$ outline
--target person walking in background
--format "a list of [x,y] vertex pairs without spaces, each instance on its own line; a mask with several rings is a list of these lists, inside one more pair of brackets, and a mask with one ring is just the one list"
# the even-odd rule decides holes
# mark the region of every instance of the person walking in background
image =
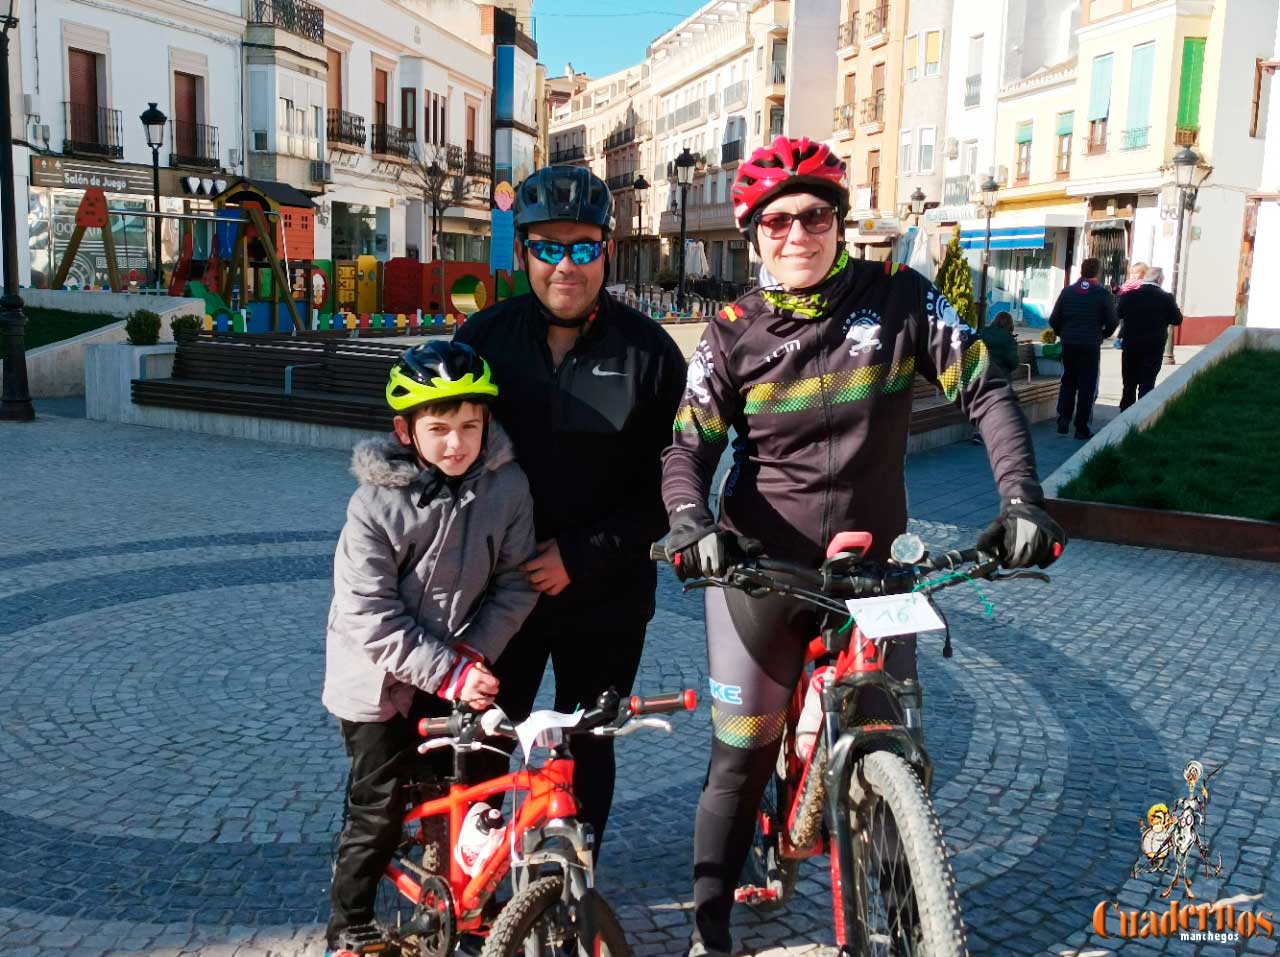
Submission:
[[1162,360],[1169,327],[1180,325],[1183,318],[1174,296],[1162,289],[1163,271],[1159,266],[1146,267],[1144,281],[1136,288],[1121,296],[1116,304],[1120,325],[1119,338],[1123,341],[1122,362],[1122,395],[1120,406],[1122,412],[1153,389]]
[[1100,280],[1101,266],[1099,259],[1090,257],[1081,262],[1080,280],[1061,291],[1051,314],[1049,324],[1061,341],[1063,370],[1057,406],[1057,432],[1066,435],[1074,417],[1076,439],[1086,440],[1092,437],[1090,426],[1093,407],[1097,392],[1102,342],[1113,334],[1118,324],[1114,299]]

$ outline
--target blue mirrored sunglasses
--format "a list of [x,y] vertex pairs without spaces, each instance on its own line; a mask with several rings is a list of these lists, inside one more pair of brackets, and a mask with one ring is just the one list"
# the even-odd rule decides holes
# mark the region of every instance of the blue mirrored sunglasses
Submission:
[[567,244],[544,240],[526,240],[522,243],[538,260],[551,265],[558,265],[563,259],[567,252],[572,263],[581,266],[586,265],[600,258],[604,250],[604,241],[581,241]]

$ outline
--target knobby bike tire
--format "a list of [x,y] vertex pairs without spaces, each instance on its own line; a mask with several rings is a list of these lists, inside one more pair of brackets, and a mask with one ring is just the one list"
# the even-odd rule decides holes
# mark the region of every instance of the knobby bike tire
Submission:
[[[560,901],[563,891],[563,876],[553,875],[536,880],[513,898],[503,909],[494,923],[481,953],[481,957],[513,957],[536,954],[540,957],[551,957],[557,951],[541,947],[526,952],[526,943],[539,924],[547,918]],[[633,957],[620,924],[605,900],[591,890],[579,905],[593,908],[593,919],[598,935],[599,948],[579,942],[569,951],[559,951],[574,957]]]
[[[756,900],[747,905],[757,912],[768,912],[780,909],[785,906],[793,895],[798,878],[800,860],[781,856],[776,838],[771,839],[766,837],[760,825],[758,814],[755,834],[743,873],[744,883],[764,887],[774,886],[778,893],[774,900]],[[771,784],[761,801],[760,814],[769,816],[774,824],[773,833],[778,834],[786,822],[780,818],[777,808],[781,791],[780,780],[776,775],[771,778]]]
[[[870,957],[905,952],[933,957],[967,957],[966,935],[955,882],[947,857],[941,826],[919,779],[901,756],[881,750],[866,755],[854,767],[849,790],[849,807],[853,829],[854,893],[880,895],[869,887],[866,873],[875,856],[873,841],[891,839],[905,860],[915,905],[908,908],[913,926],[908,946],[884,944],[867,936],[867,927],[849,927],[850,943]],[[884,804],[886,816],[877,805]]]

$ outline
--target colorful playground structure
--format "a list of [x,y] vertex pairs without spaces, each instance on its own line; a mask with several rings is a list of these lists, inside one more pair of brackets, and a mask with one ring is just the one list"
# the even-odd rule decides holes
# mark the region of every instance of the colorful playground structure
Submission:
[[[411,335],[446,330],[487,305],[529,291],[523,272],[492,274],[485,263],[447,261],[422,263],[405,257],[380,263],[373,255],[350,260],[317,259],[314,255],[314,205],[308,196],[285,184],[245,180],[216,197],[214,214],[143,211],[144,216],[210,224],[214,238],[209,258],[199,265],[194,259],[191,229],[184,230],[167,292],[203,300],[205,329],[226,332],[288,332],[395,329]],[[102,230],[110,290],[121,293],[126,287],[117,267],[111,222],[112,216],[139,216],[139,210],[111,210],[102,189],[87,189],[77,213],[76,226],[54,276],[53,289],[63,288],[81,241],[89,228]]]

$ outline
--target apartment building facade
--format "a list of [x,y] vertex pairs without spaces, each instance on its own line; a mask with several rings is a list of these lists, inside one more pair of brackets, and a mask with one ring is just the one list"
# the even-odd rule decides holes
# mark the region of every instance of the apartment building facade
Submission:
[[902,98],[898,135],[896,191],[893,207],[904,222],[907,218],[911,196],[919,189],[929,206],[941,205],[943,191],[947,96],[947,77],[952,66],[948,58],[954,0],[914,0],[909,5],[903,43],[901,84]]
[[[152,156],[139,115],[153,102],[168,117],[160,158],[160,209],[171,212],[210,210],[209,198],[243,173],[240,56],[247,27],[241,0],[212,0],[197,7],[174,0],[122,0],[118,3],[88,5],[65,0],[15,6],[20,25],[11,37],[17,109],[14,118],[14,135],[36,148],[15,150],[18,195],[27,197],[28,215],[15,223],[19,241],[30,253],[19,257],[22,284],[47,285],[68,245],[77,208],[87,187],[103,187],[112,209],[142,212],[153,209]],[[153,265],[151,220],[124,214],[112,220],[121,271],[146,281]],[[106,282],[105,252],[101,239],[91,236],[80,246],[67,281],[84,287]],[[163,233],[165,259],[172,258],[181,234],[177,222],[167,221]],[[207,246],[212,231],[199,233],[197,243]]]

